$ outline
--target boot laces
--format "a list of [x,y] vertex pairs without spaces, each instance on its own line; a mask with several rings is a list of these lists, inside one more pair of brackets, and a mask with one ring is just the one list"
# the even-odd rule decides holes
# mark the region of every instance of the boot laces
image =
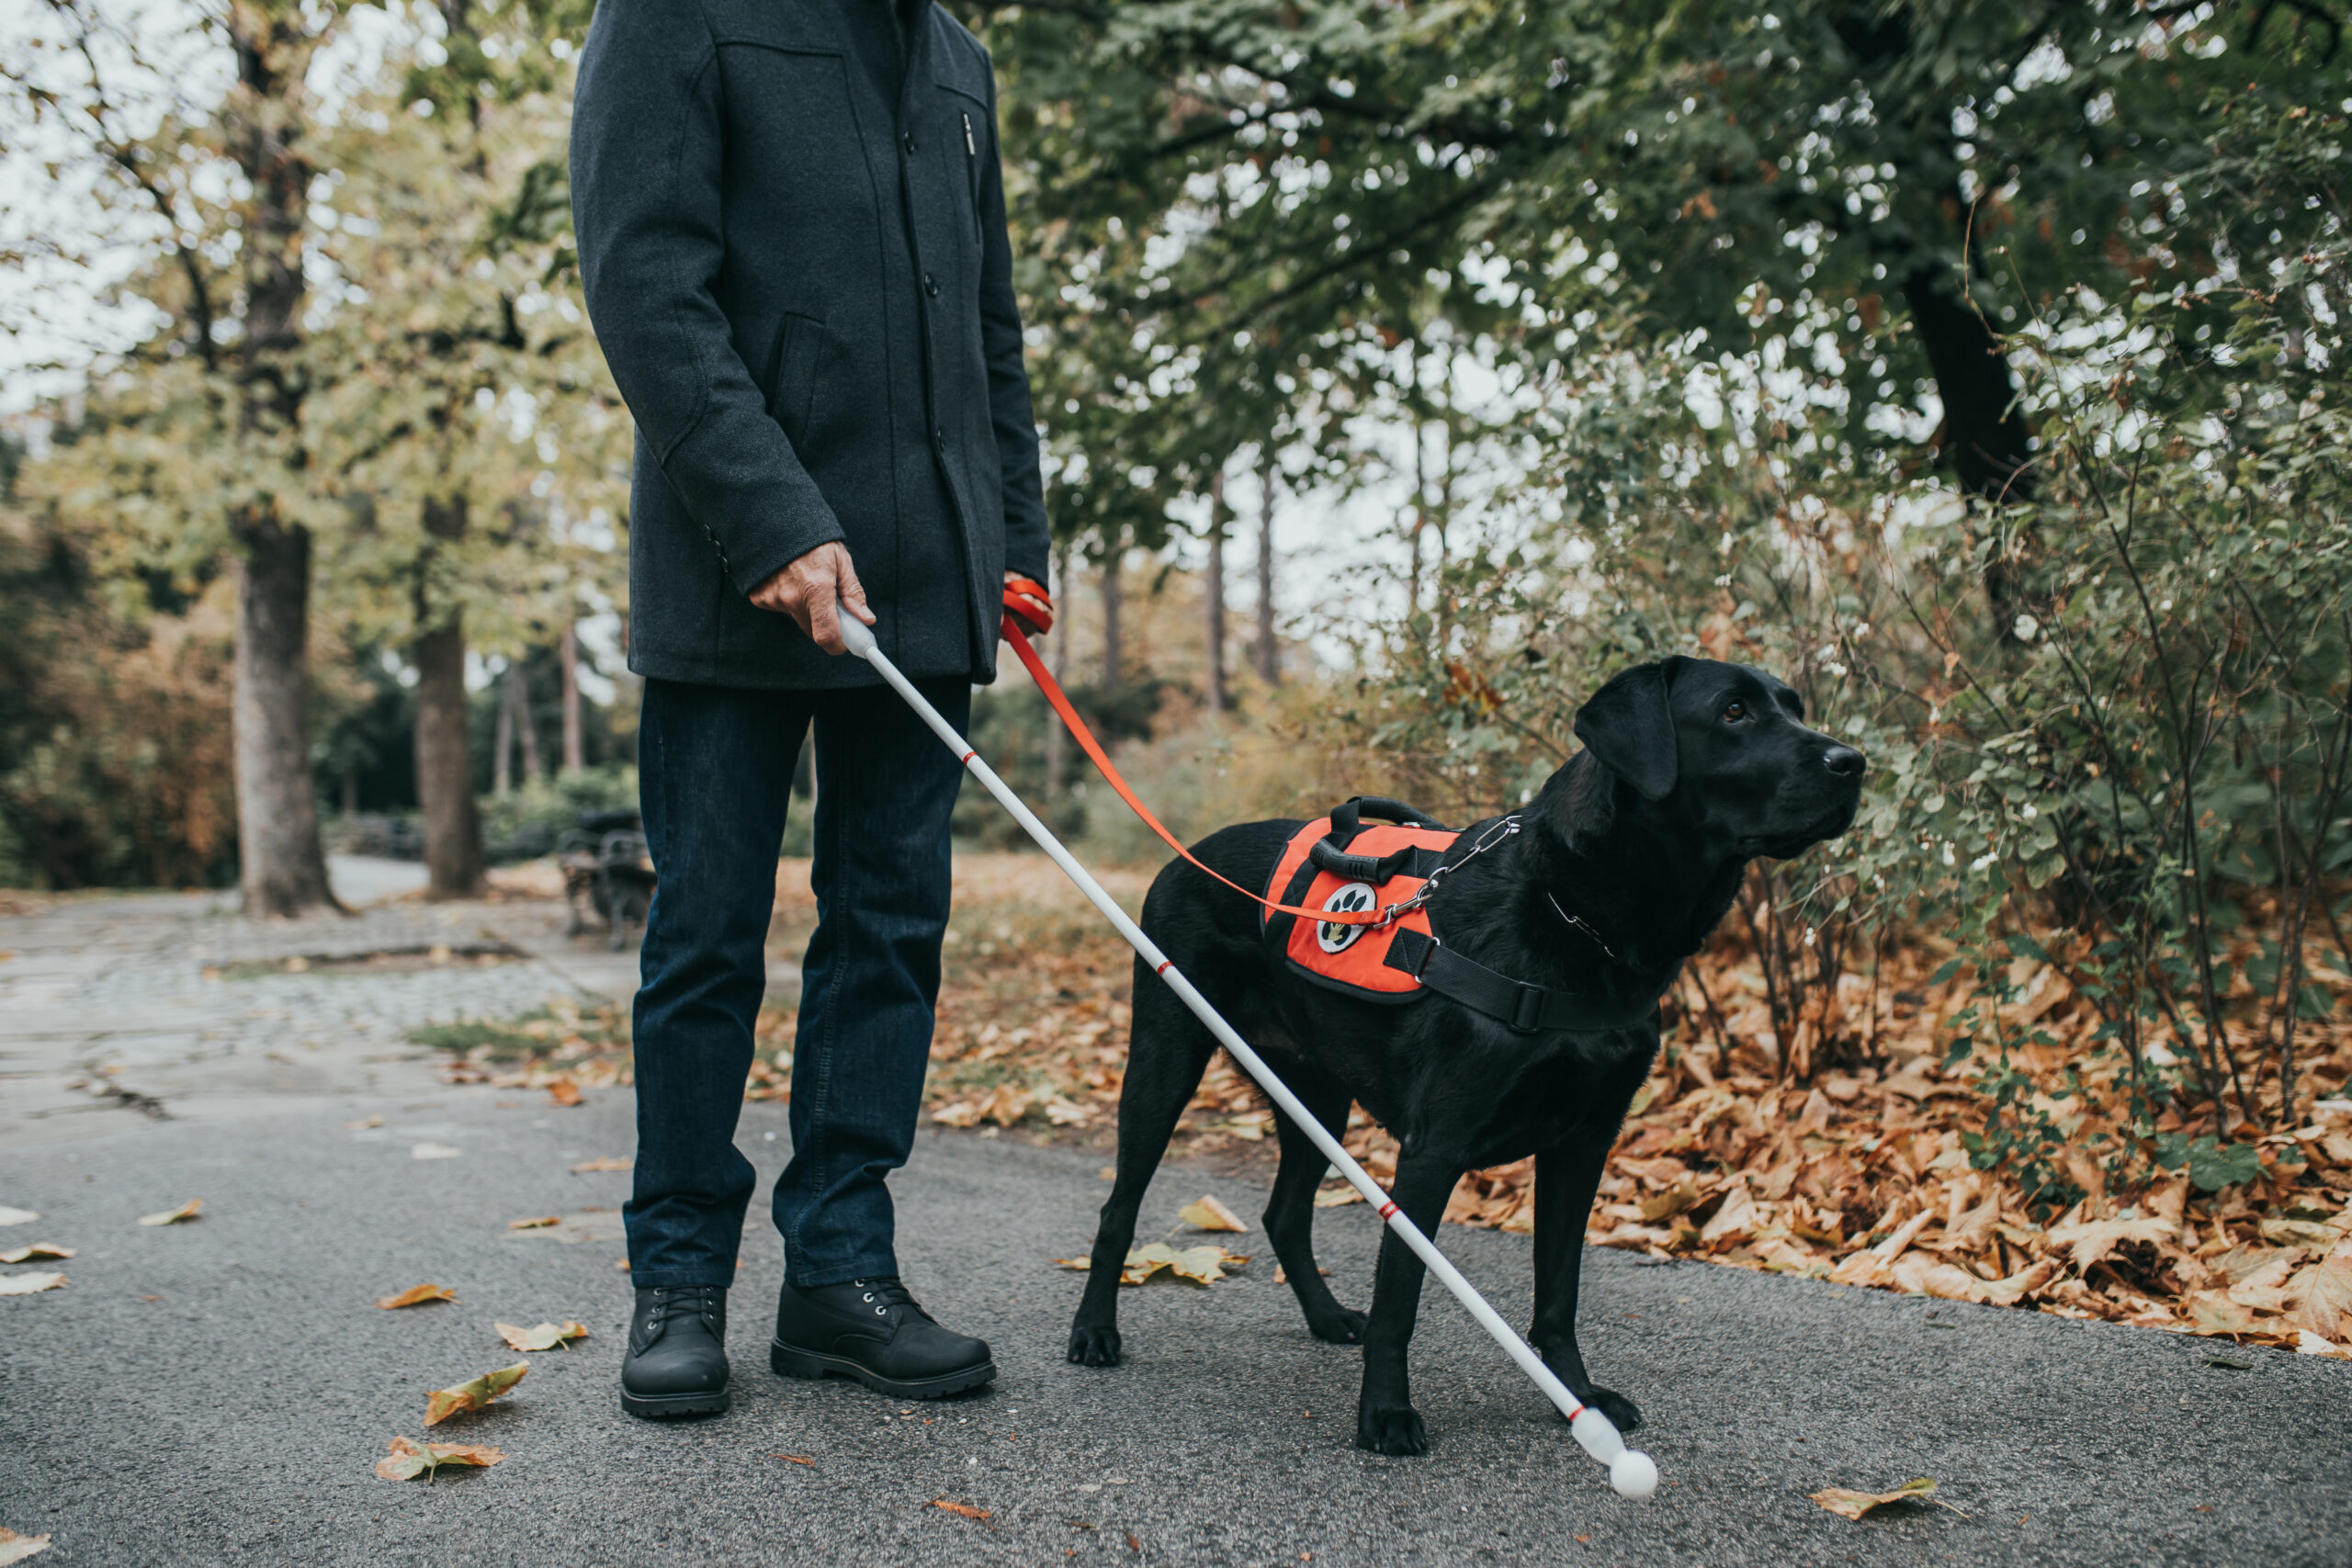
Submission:
[[861,1292],[861,1302],[871,1306],[876,1315],[888,1316],[890,1307],[904,1306],[929,1321],[930,1316],[897,1275],[851,1280],[851,1285]]
[[705,1315],[716,1312],[717,1286],[656,1287],[646,1326],[650,1338],[658,1338],[672,1320]]

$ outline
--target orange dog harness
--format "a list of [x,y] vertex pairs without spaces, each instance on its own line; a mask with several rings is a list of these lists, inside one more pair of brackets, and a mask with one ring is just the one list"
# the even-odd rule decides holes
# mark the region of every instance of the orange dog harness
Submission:
[[[1417,897],[1461,835],[1387,801],[1357,799],[1301,828],[1290,840],[1266,886],[1262,927],[1265,939],[1293,972],[1317,984],[1386,1002],[1415,1000],[1423,988],[1418,975],[1390,964],[1400,933],[1410,931],[1419,939],[1408,949],[1433,941],[1426,900]],[[1388,908],[1402,911],[1380,925],[1305,919],[1283,908],[1359,916]],[[1364,807],[1413,818],[1408,822],[1362,823]]]

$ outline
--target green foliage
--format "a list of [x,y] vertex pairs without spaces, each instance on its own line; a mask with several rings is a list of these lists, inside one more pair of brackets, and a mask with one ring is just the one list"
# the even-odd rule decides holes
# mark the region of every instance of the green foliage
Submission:
[[216,886],[233,876],[234,812],[229,787],[229,649],[222,583],[172,614],[156,613],[134,592],[111,592],[93,569],[88,543],[41,509],[24,507],[0,485],[0,620],[10,631],[0,649],[0,885],[58,888],[123,885]]
[[[1293,479],[1412,479],[1414,554],[1456,507],[1455,438],[1505,446],[1548,378],[1577,378],[1597,345],[1755,354],[1809,320],[1788,367],[1818,373],[1820,425],[1847,446],[1925,468],[1924,435],[1971,491],[1997,492],[2030,452],[1997,339],[2083,284],[2111,299],[2309,247],[2333,231],[2351,55],[2333,21],[2307,7],[2154,8],[2121,0],[2023,10],[1982,0],[1784,0],[1767,7],[1702,3],[1658,9],[1577,0],[1544,6],[1191,0],[1157,6],[970,7],[1001,70],[1013,211],[1059,530],[1102,543],[1151,535],[1238,449],[1273,446]],[[1398,422],[1448,428],[1440,477],[1394,450]],[[1467,361],[1502,394],[1484,415],[1457,400],[1453,367]]]
[[[2270,1126],[2295,1113],[2298,1023],[2326,1005],[2305,973],[2311,949],[2340,941],[2352,743],[2352,414],[2342,386],[2348,251],[2339,157],[2346,121],[2313,72],[2300,100],[2264,90],[2221,102],[2178,192],[2145,214],[2117,268],[2041,299],[2013,272],[1997,289],[1998,347],[2021,379],[2016,414],[2030,435],[2029,477],[1989,503],[1933,476],[1902,408],[1849,385],[1855,353],[1903,354],[1910,326],[1870,322],[1860,299],[1778,292],[1760,259],[1745,296],[1758,333],[1741,350],[1693,334],[1661,343],[1634,311],[1598,312],[1520,423],[1525,476],[1490,504],[1472,549],[1452,557],[1430,598],[1355,638],[1368,679],[1338,721],[1417,773],[1421,795],[1462,814],[1520,801],[1567,754],[1576,704],[1626,660],[1681,650],[1761,663],[1792,681],[1819,725],[1864,749],[1873,766],[1855,830],[1793,865],[1760,870],[1734,922],[1762,959],[1781,1041],[1833,1009],[1838,977],[1897,940],[1928,931],[1957,950],[1937,982],[1973,976],[1975,1005],[1943,1021],[1989,1106],[1972,1155],[2057,1205],[2073,1199],[2062,1160],[2083,1113],[2036,1090],[2018,1062],[2057,1043],[2032,1026],[2010,975],[2050,963],[2104,1020],[2083,1070],[2105,1055],[2122,1065],[2127,1130],[2144,1138],[2165,1116]],[[2243,1156],[2208,1151],[2199,1179],[2245,1180]],[[2140,1158],[2132,1138],[2099,1156]]]
[[556,773],[517,789],[503,798],[485,796],[481,804],[485,840],[495,852],[501,845],[542,845],[536,852],[545,852],[576,827],[582,813],[638,808],[638,777],[635,766],[612,764],[587,768],[575,774]]
[[2204,1192],[2216,1191],[2226,1186],[2255,1181],[2264,1174],[2256,1145],[2243,1144],[2222,1145],[2212,1134],[2191,1139],[2185,1133],[2159,1134],[2154,1140],[2154,1162],[2162,1168],[2176,1170],[2187,1167],[2192,1184]]

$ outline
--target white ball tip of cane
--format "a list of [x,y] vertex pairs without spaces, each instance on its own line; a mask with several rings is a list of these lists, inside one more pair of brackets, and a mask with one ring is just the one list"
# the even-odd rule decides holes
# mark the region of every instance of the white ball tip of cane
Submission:
[[1632,1500],[1646,1500],[1653,1496],[1658,1485],[1658,1473],[1655,1463],[1647,1455],[1637,1450],[1626,1450],[1609,1465],[1610,1484],[1618,1495]]

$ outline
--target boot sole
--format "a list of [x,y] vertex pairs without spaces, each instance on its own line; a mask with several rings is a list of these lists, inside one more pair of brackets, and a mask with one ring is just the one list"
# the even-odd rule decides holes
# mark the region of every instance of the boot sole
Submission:
[[898,1380],[880,1376],[852,1359],[806,1350],[772,1338],[770,1367],[778,1375],[814,1381],[832,1376],[851,1377],[871,1390],[900,1398],[933,1400],[989,1383],[997,1374],[992,1359],[925,1380]]
[[730,1408],[730,1393],[725,1388],[713,1392],[641,1397],[623,1391],[619,1399],[625,1413],[642,1419],[663,1419],[696,1416],[723,1414]]

